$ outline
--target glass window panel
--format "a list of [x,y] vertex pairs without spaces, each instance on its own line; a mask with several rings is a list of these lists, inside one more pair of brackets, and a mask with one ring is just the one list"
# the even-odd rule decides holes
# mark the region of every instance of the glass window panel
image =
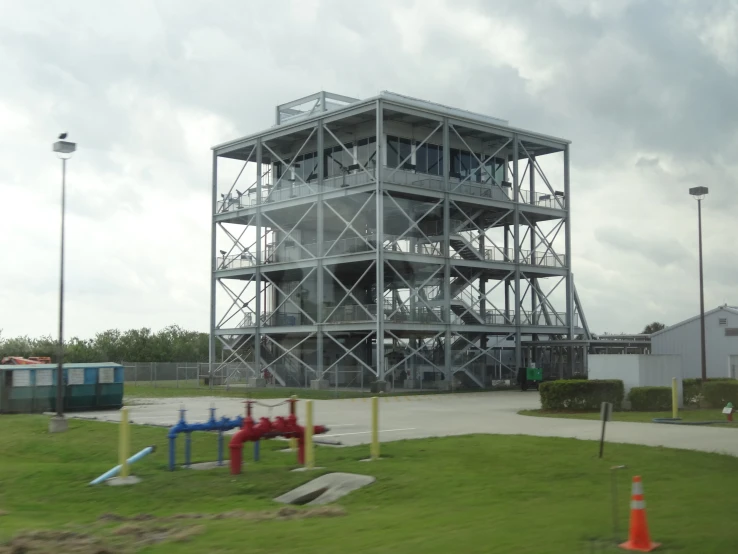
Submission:
[[439,157],[440,147],[436,145],[428,145],[428,166],[427,173],[434,175],[440,175],[442,174],[439,169]]
[[450,171],[450,176],[458,178],[461,175],[460,170],[461,161],[460,158],[460,151],[457,149],[450,149],[451,160]]
[[472,175],[471,181],[476,182],[480,182],[480,172],[479,163],[477,159],[478,155],[477,156],[471,155],[470,158],[470,171]]
[[469,176],[470,172],[471,164],[471,155],[468,151],[462,150],[459,157],[460,161],[459,170],[460,177],[463,179]]
[[399,164],[400,159],[399,156],[399,140],[397,137],[387,136],[387,167],[396,168]]
[[[399,139],[399,156],[398,165],[404,161],[404,160],[410,156],[411,152],[411,141],[408,139]],[[411,159],[409,159],[404,163],[411,163]]]
[[424,144],[416,147],[416,171],[420,173],[428,173],[428,144]]

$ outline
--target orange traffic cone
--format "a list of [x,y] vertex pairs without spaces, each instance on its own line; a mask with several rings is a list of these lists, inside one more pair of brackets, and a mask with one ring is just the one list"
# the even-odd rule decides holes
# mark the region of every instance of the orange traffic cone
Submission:
[[634,476],[632,486],[631,509],[629,535],[629,539],[627,542],[620,544],[620,548],[631,551],[650,552],[660,546],[660,543],[651,542],[646,519],[645,502],[643,492],[643,487],[640,476]]

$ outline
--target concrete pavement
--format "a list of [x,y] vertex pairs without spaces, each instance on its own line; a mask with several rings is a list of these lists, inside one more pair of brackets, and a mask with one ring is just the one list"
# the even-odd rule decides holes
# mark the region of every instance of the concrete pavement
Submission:
[[[382,442],[397,440],[480,433],[574,438],[588,440],[599,440],[601,425],[600,421],[522,416],[517,414],[517,410],[540,408],[538,392],[495,392],[382,398],[380,404],[380,430]],[[738,433],[733,429],[641,423],[612,422],[607,425],[607,441],[723,453],[738,457]],[[136,399],[131,405],[131,420],[138,424],[170,426],[176,422],[180,405],[187,409],[186,420],[193,422],[206,421],[211,403],[217,408],[217,417],[241,415],[244,411],[243,399],[216,397]],[[339,442],[345,446],[370,443],[370,399],[341,400],[314,400],[314,423],[329,426],[330,432],[320,438]],[[259,400],[254,409],[254,417],[286,415],[289,409],[285,404],[271,409],[264,406],[281,403],[280,399]],[[89,412],[72,416],[85,419],[91,418],[108,421],[119,421],[120,412]],[[305,402],[298,402],[298,418],[304,423]]]

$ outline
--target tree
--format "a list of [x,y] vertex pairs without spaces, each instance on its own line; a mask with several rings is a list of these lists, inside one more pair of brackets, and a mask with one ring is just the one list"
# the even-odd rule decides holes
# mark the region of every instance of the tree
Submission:
[[646,325],[641,334],[652,334],[664,329],[666,327],[665,324],[658,322],[653,322],[647,325]]

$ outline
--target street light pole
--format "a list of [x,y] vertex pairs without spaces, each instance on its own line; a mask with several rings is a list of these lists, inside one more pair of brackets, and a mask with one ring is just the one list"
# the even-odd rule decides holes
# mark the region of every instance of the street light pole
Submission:
[[65,250],[65,199],[66,177],[66,166],[67,158],[62,158],[62,181],[61,204],[61,228],[60,267],[59,302],[59,331],[57,380],[56,403],[56,414],[57,418],[64,418],[63,403],[63,357],[64,353],[63,332],[64,296],[64,272]]
[[67,431],[68,423],[64,416],[63,404],[64,396],[63,362],[64,348],[63,337],[64,293],[64,272],[65,250],[65,208],[66,186],[66,163],[76,149],[76,143],[65,141],[66,133],[64,133],[58,138],[62,139],[53,144],[53,150],[62,161],[61,219],[60,275],[59,322],[58,364],[57,368],[56,393],[56,415],[50,420],[49,431],[53,433]]
[[704,297],[703,274],[702,234],[701,213],[701,202],[709,191],[707,187],[694,187],[689,189],[690,194],[696,198],[698,205],[698,237],[699,259],[699,275],[700,297],[700,322],[701,344],[701,377],[703,382],[707,380],[706,351],[705,324]]

